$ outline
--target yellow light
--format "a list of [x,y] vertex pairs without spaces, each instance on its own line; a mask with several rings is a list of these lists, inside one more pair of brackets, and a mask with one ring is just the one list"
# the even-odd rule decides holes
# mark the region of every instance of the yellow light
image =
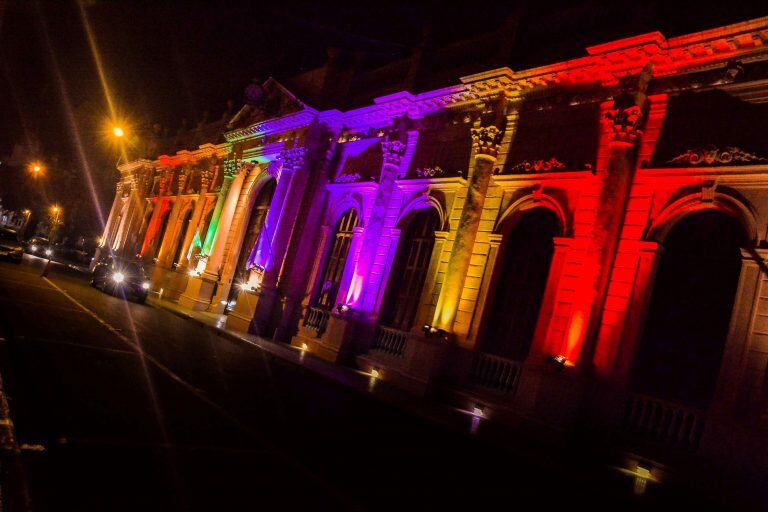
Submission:
[[113,130],[113,134],[117,137],[122,137],[125,135],[124,131],[121,127],[117,126],[114,126],[112,132]]
[[376,377],[377,379],[380,375],[379,371],[376,369],[372,369],[370,373],[371,377],[375,379]]
[[56,214],[60,211],[60,208],[57,206],[53,206],[52,209],[53,213]]
[[34,175],[38,175],[39,174],[45,170],[43,164],[38,161],[34,161],[36,162],[31,162],[28,166],[29,171],[33,173]]

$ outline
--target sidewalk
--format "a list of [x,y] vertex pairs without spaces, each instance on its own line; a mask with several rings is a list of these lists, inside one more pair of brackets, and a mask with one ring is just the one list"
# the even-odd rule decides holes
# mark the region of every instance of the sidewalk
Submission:
[[453,430],[466,433],[470,431],[472,418],[467,411],[463,411],[429,400],[412,395],[366,373],[349,367],[333,364],[291,345],[271,341],[261,337],[224,328],[227,315],[198,311],[193,311],[182,307],[175,303],[149,296],[146,303],[157,308],[163,309],[183,318],[197,322],[215,331],[221,336],[235,342],[246,343],[283,360],[352,389],[394,406],[405,408],[414,414],[431,421],[436,421],[447,426]]

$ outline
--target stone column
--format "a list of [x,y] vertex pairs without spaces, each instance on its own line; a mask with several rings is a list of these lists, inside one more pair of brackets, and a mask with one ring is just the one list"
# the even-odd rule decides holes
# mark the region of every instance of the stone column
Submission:
[[209,279],[218,279],[218,273],[222,264],[224,252],[228,236],[230,235],[231,224],[245,178],[245,167],[240,167],[235,170],[231,168],[225,170],[225,180],[228,178],[228,173],[232,173],[233,176],[218,218],[215,225],[212,220],[212,226],[216,226],[214,237],[205,271],[203,275]]
[[141,255],[146,258],[151,253],[155,246],[159,241],[154,240],[162,217],[161,214],[164,209],[165,197],[167,191],[170,186],[170,182],[172,178],[172,171],[166,170],[160,179],[159,184],[157,197],[155,199],[155,207],[152,214],[141,250]]
[[474,165],[469,181],[466,198],[461,214],[449,260],[445,279],[440,290],[433,325],[448,332],[452,330],[458,309],[464,283],[467,273],[487,191],[496,161],[502,134],[496,126],[472,128],[471,133],[473,141]]
[[218,226],[224,204],[226,200],[237,170],[237,161],[229,159],[225,161],[223,165],[223,180],[217,198],[210,224],[206,233],[201,254],[208,256],[211,252],[214,243],[218,235]]
[[212,171],[208,169],[204,169],[201,173],[201,184],[197,200],[190,222],[189,227],[182,243],[182,252],[180,261],[178,267],[179,271],[185,271],[190,262],[188,258],[189,252],[189,248],[193,241],[195,232],[203,227],[198,225],[202,220],[208,187],[210,186],[212,175]]
[[651,76],[651,67],[647,66],[641,74],[627,79],[623,86],[623,91],[615,97],[612,108],[605,114],[608,142],[608,159],[605,165],[598,165],[596,177],[599,191],[599,201],[586,254],[587,265],[585,274],[583,300],[591,302],[583,307],[583,311],[589,311],[589,317],[583,333],[574,333],[571,339],[575,343],[581,343],[581,348],[573,346],[567,348],[566,357],[572,360],[576,358],[591,368],[596,346],[596,335],[600,324],[610,273],[617,250],[635,167],[637,141],[641,133],[646,97],[645,91]]
[[360,300],[366,296],[365,289],[377,252],[385,222],[387,210],[400,169],[401,161],[407,147],[402,141],[381,141],[383,160],[378,187],[369,219],[366,226],[360,254],[352,277],[359,285],[352,288],[345,301],[354,309],[369,314],[375,309],[375,303],[360,304]]
[[173,263],[168,259],[172,256],[173,250],[173,242],[175,238],[175,229],[179,221],[178,217],[181,206],[181,196],[183,195],[188,175],[186,169],[180,172],[178,179],[178,189],[171,212],[169,216],[169,222],[163,235],[163,239],[158,242],[162,244],[157,260],[159,265],[168,267]]
[[118,182],[116,186],[116,191],[112,206],[101,238],[101,242],[96,249],[93,259],[90,265],[91,271],[101,257],[105,247],[110,247],[110,238],[114,230],[113,224],[118,210],[120,209],[120,205],[122,194],[122,182]]

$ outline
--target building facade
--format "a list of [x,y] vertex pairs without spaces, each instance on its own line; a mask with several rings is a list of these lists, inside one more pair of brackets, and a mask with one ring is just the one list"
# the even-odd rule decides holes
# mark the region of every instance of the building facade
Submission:
[[119,166],[121,175],[100,250],[140,257],[151,270],[153,292],[188,309],[227,313],[227,327],[283,342],[330,361],[354,366],[416,393],[434,393],[484,417],[534,422],[555,437],[586,423],[616,444],[664,463],[682,454],[689,460],[738,461],[746,467],[765,467],[768,418],[768,141],[759,127],[768,124],[768,17],[671,39],[651,33],[590,47],[584,57],[524,71],[503,68],[461,78],[454,86],[419,93],[401,92],[377,98],[367,106],[345,111],[312,109],[272,79],[248,94],[248,103],[226,126],[223,142]]

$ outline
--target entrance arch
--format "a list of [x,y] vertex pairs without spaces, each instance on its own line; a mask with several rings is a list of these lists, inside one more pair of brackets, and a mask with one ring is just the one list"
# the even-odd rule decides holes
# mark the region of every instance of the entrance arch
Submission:
[[436,209],[432,208],[426,208],[418,211],[414,214],[404,231],[391,272],[381,316],[381,324],[402,331],[409,331],[413,326],[427,275],[435,242],[435,232],[440,225],[441,220]]
[[480,346],[483,352],[520,362],[527,357],[530,350],[545,290],[554,252],[554,239],[562,230],[556,213],[546,207],[535,207],[522,213],[504,234],[489,294],[491,300],[480,337]]
[[718,210],[703,210],[684,217],[671,227],[663,241],[663,250],[659,261],[645,325],[636,354],[632,376],[632,387],[639,393],[702,409],[708,407],[714,395],[730,322],[741,266],[740,248],[747,244],[748,236],[737,219]]
[[270,179],[259,191],[251,210],[241,246],[237,258],[227,303],[231,303],[236,297],[239,290],[238,285],[246,280],[248,273],[247,263],[253,249],[257,242],[265,224],[267,215],[276,187],[276,180]]

